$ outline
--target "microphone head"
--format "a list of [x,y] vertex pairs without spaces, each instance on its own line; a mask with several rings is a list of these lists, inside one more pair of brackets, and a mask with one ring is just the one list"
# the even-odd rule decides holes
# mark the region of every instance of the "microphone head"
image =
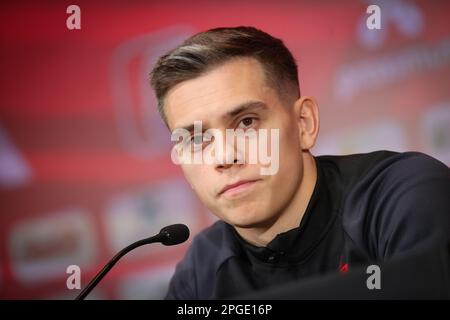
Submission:
[[168,246],[172,245],[176,245],[184,242],[189,238],[190,232],[187,226],[183,224],[173,224],[162,228],[159,234],[162,238],[161,243]]

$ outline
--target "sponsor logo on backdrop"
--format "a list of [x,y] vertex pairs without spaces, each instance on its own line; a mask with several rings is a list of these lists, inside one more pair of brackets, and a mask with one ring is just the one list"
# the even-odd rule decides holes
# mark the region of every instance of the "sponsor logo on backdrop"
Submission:
[[[366,92],[372,92],[385,88],[421,73],[436,70],[448,65],[450,61],[450,39],[445,39],[432,44],[417,44],[425,29],[425,18],[423,13],[417,5],[408,1],[370,1],[381,8],[382,16],[382,27],[375,32],[367,27],[367,15],[362,14],[359,21],[356,35],[358,42],[364,50],[370,50],[362,55],[361,59],[352,58],[350,63],[339,66],[334,76],[332,92],[336,99],[343,99],[348,102],[356,96]],[[393,49],[388,48],[390,38],[398,38]],[[374,50],[384,48],[383,54]]]
[[[125,193],[117,195],[111,198],[105,209],[104,220],[107,239],[112,253],[116,252],[135,241],[157,234],[161,228],[167,225],[178,223],[184,223],[191,229],[191,235],[195,233],[200,224],[198,211],[199,209],[197,200],[193,197],[192,192],[187,183],[181,179],[163,181],[157,182],[145,188],[140,188],[133,192],[129,191]],[[132,256],[143,254],[153,254],[163,250],[165,254],[169,254],[176,247],[165,247],[158,245],[146,246],[145,250],[138,250],[130,254]]]
[[53,279],[66,277],[66,269],[68,265],[75,264],[81,267],[94,263],[97,253],[97,240],[95,235],[94,226],[89,213],[82,209],[68,209],[62,211],[20,222],[11,229],[9,236],[9,248],[13,273],[22,284],[28,285]]
[[450,62],[450,39],[447,38],[434,44],[426,45],[415,45],[398,51],[386,53],[381,56],[372,57],[353,62],[350,64],[340,66],[335,75],[333,92],[337,98],[342,98],[348,100],[364,92],[373,91],[388,87],[394,84],[410,78],[420,73],[434,71],[448,66]]
[[118,137],[123,149],[131,156],[143,159],[150,159],[156,154],[166,153],[170,148],[170,135],[157,111],[157,101],[149,82],[149,73],[158,58],[169,50],[183,42],[186,38],[194,33],[189,27],[176,26],[127,40],[114,50],[110,65],[110,74],[111,92],[116,118]]

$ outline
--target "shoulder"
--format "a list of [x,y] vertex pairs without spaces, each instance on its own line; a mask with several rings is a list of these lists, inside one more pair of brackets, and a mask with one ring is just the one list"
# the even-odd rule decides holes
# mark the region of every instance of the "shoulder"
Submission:
[[450,181],[450,170],[446,165],[434,158],[423,153],[417,152],[406,152],[402,153],[393,153],[380,159],[365,170],[365,174],[359,177],[359,182],[352,187],[363,185],[371,190],[375,200],[388,200],[381,197],[388,197],[399,196],[398,200],[409,194],[414,194],[420,192],[431,199],[445,192],[447,194]]
[[382,150],[369,153],[356,154],[340,156],[320,156],[315,158],[324,169],[328,183],[335,184],[345,193],[362,185],[369,186],[386,187],[386,183],[393,183],[397,185],[409,181],[420,181],[431,178],[433,183],[441,181],[448,182],[450,174],[450,170],[446,165],[434,158],[423,153],[417,152],[406,152],[402,153]]
[[207,299],[213,290],[214,279],[216,272],[227,259],[235,255],[236,249],[236,243],[229,225],[222,221],[218,221],[195,236],[183,259],[177,265],[175,273],[170,282],[167,298],[172,299]]
[[450,170],[445,164],[430,156],[420,152],[406,152],[402,153],[395,153],[379,162],[383,163],[383,167],[388,168],[390,174],[400,175],[399,176],[419,177],[431,176],[436,178],[439,176],[443,175],[442,178],[448,178],[450,174]]
[[379,226],[379,254],[385,258],[411,250],[429,247],[447,242],[450,238],[450,169],[443,163],[427,155],[417,152],[409,152],[402,155],[401,159],[390,165],[378,186],[375,200],[376,206],[375,214],[379,216],[375,221]]
[[366,177],[372,177],[377,176],[385,170],[395,171],[408,173],[414,168],[426,166],[432,169],[445,170],[449,168],[437,160],[425,154],[418,152],[404,152],[402,153],[384,150],[367,153],[353,154],[348,155],[332,156],[327,155],[315,157],[319,163],[328,171],[332,171],[334,175],[337,175],[341,182],[349,185],[349,187]]
[[448,194],[450,187],[450,169],[443,163],[425,154],[418,152],[392,153],[381,152],[371,156],[372,161],[362,161],[372,165],[361,169],[355,180],[347,186],[346,198],[343,207],[343,217],[344,227],[354,241],[366,249],[371,257],[382,260],[406,251],[447,241],[450,234],[450,198]]

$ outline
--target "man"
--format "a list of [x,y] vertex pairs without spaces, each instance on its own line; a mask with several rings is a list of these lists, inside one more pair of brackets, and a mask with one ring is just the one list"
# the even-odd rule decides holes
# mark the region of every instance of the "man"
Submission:
[[[384,261],[411,251],[447,241],[450,233],[450,173],[448,167],[433,158],[417,152],[400,153],[385,151],[344,156],[314,156],[309,152],[315,143],[319,128],[318,106],[312,98],[300,95],[296,62],[282,41],[252,27],[215,28],[195,35],[159,59],[151,74],[151,82],[157,97],[161,116],[171,131],[182,130],[190,134],[181,143],[194,153],[210,151],[216,161],[205,163],[180,162],[184,175],[201,201],[220,221],[197,235],[183,260],[178,264],[167,294],[168,299],[198,299],[225,298],[330,272],[343,272],[355,265]],[[279,153],[279,168],[270,174],[261,174],[268,163],[248,162],[250,149],[238,147],[227,141],[212,151],[210,147],[221,142],[227,129],[258,132],[264,129],[278,133],[258,147],[270,146],[268,151]],[[210,128],[219,134],[205,138],[201,133]],[[195,124],[200,122],[202,126],[200,136]]]

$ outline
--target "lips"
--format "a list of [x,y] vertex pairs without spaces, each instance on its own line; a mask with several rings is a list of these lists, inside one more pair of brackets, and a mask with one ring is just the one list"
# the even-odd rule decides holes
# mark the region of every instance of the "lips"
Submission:
[[229,184],[224,187],[218,194],[218,196],[220,196],[226,193],[228,194],[233,193],[240,193],[238,192],[247,188],[245,187],[249,187],[254,183],[261,180],[262,179],[254,179],[252,180],[241,180],[235,183]]

